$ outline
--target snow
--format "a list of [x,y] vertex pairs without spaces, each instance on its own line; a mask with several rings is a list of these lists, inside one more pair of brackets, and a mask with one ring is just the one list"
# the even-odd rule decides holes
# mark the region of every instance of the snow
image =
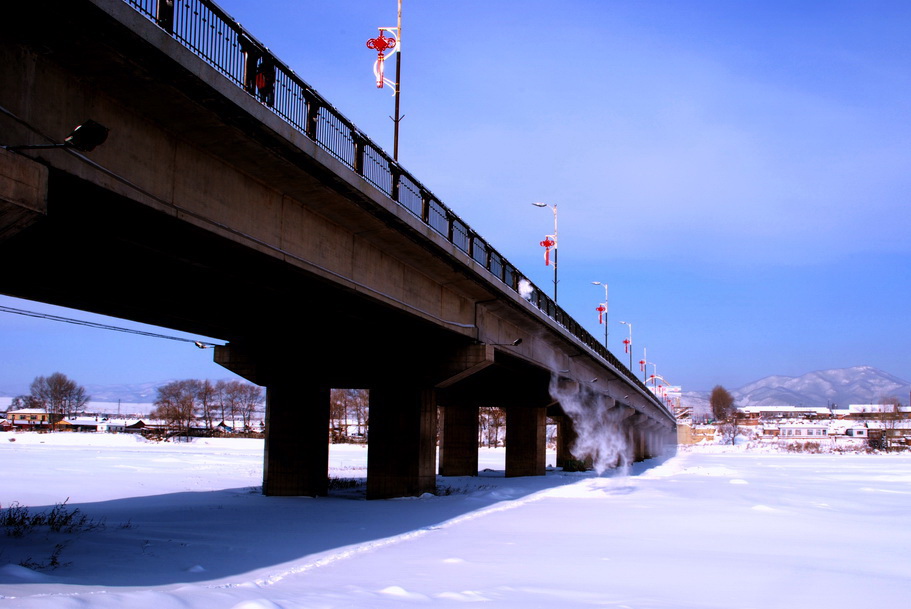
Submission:
[[[504,478],[502,449],[481,450],[481,476],[440,479],[440,496],[367,502],[359,489],[336,489],[327,498],[265,497],[260,494],[263,441],[248,439],[199,439],[189,443],[154,443],[126,434],[0,433],[0,504],[21,503],[37,513],[61,501],[105,526],[77,534],[35,532],[20,538],[0,536],[0,608],[247,609],[456,606],[478,602],[492,607],[743,608],[906,606],[911,587],[908,574],[911,533],[905,522],[911,510],[911,455],[791,455],[716,446],[689,448],[676,456],[633,465],[627,475],[566,474],[550,467],[545,477]],[[345,444],[330,448],[331,475],[336,478],[364,478],[366,471],[366,448]],[[61,541],[60,568],[26,568],[18,563],[44,561]]]

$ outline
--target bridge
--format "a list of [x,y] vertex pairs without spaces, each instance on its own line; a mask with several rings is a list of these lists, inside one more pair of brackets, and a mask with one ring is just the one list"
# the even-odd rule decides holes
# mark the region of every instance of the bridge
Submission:
[[0,5],[0,293],[222,339],[214,351],[215,362],[267,390],[263,493],[270,495],[318,495],[327,493],[329,394],[331,388],[369,389],[368,499],[433,493],[437,475],[477,475],[478,407],[499,406],[507,411],[506,476],[544,475],[546,417],[558,422],[558,466],[573,458],[605,463],[651,457],[677,441],[674,415],[623,364],[466,223],[217,5],[207,0],[34,0]]

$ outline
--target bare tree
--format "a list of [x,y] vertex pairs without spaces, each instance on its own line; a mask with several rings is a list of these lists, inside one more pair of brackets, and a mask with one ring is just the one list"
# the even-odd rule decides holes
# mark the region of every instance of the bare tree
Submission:
[[330,419],[331,441],[334,443],[343,443],[348,441],[348,430],[349,420],[347,391],[343,389],[332,389],[330,392]]
[[879,418],[883,428],[883,437],[885,448],[891,447],[891,441],[895,437],[896,431],[899,427],[899,421],[902,417],[901,412],[901,403],[898,397],[894,396],[888,396],[880,399],[880,405]]
[[265,400],[262,388],[256,385],[245,383],[241,383],[241,389],[239,393],[238,410],[242,420],[245,431],[249,431],[253,416],[257,413],[262,411],[262,406]]
[[480,407],[478,415],[479,417],[479,446],[495,447],[499,446],[501,437],[501,431],[505,428],[506,422],[506,414],[504,409],[497,407]]
[[49,412],[51,423],[56,422],[64,418],[84,411],[86,405],[90,399],[83,387],[59,372],[56,372],[47,377],[41,376],[35,378],[30,387],[30,407],[43,407]]
[[716,385],[713,389],[710,396],[710,405],[714,419],[721,422],[728,421],[732,418],[736,418],[736,409],[734,405],[734,399],[730,392],[720,385]]
[[196,396],[199,412],[203,420],[206,429],[211,430],[213,426],[213,419],[218,411],[219,393],[217,386],[212,384],[208,379],[201,381],[195,381]]
[[170,426],[185,431],[188,437],[191,425],[196,420],[198,408],[197,399],[199,382],[192,380],[172,381],[156,389],[158,395],[154,403],[155,407],[150,416],[163,420]]
[[735,414],[731,416],[732,417],[719,426],[719,430],[722,436],[722,442],[734,445],[737,437],[741,435],[745,435],[743,431],[738,424],[737,416],[735,410]]
[[332,389],[330,396],[330,424],[333,442],[346,442],[351,441],[350,429],[353,423],[356,427],[355,436],[362,438],[366,432],[369,406],[369,396],[368,391],[360,389]]
[[23,395],[14,397],[11,401],[10,410],[26,409],[45,409],[46,407],[45,403],[38,398],[32,395]]
[[240,388],[242,384],[240,381],[222,381],[217,381],[216,386],[219,411],[221,420],[225,422],[231,421],[232,426],[240,412]]

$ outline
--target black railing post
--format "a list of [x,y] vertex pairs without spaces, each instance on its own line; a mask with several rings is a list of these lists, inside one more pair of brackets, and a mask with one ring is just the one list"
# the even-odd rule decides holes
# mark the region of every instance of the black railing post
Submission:
[[352,131],[351,136],[354,147],[354,157],[353,170],[359,175],[363,177],[364,175],[364,162],[366,139],[363,135],[356,131]]
[[169,33],[173,34],[174,30],[174,0],[157,0],[156,7],[156,21],[160,27]]
[[391,177],[390,198],[397,203],[399,203],[400,179],[401,181],[402,171],[398,164],[391,160],[389,162],[389,169]]
[[317,141],[317,127],[319,118],[320,106],[319,101],[310,92],[305,90],[304,96],[307,108],[306,115],[305,135],[316,143]]
[[429,224],[430,214],[431,195],[425,190],[421,188],[421,219],[425,224]]

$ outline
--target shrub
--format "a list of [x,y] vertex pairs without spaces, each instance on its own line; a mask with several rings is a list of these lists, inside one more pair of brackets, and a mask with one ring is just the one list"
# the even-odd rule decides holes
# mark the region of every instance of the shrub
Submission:
[[46,527],[54,533],[65,533],[69,534],[92,530],[104,524],[91,520],[78,509],[69,509],[65,506],[69,499],[57,504],[47,512],[31,513],[28,507],[15,502],[0,514],[0,527],[4,528],[8,536],[21,537],[39,527]]
[[[90,519],[77,508],[71,509],[66,507],[67,500],[46,511],[33,514],[28,507],[15,502],[11,504],[4,510],[0,510],[0,528],[4,529],[7,536],[18,538],[37,532],[61,534],[76,534],[104,527],[104,523]],[[71,540],[65,540],[55,545],[53,550],[44,562],[35,561],[31,556],[19,561],[19,565],[33,570],[54,569],[66,565],[60,561],[60,555]]]

